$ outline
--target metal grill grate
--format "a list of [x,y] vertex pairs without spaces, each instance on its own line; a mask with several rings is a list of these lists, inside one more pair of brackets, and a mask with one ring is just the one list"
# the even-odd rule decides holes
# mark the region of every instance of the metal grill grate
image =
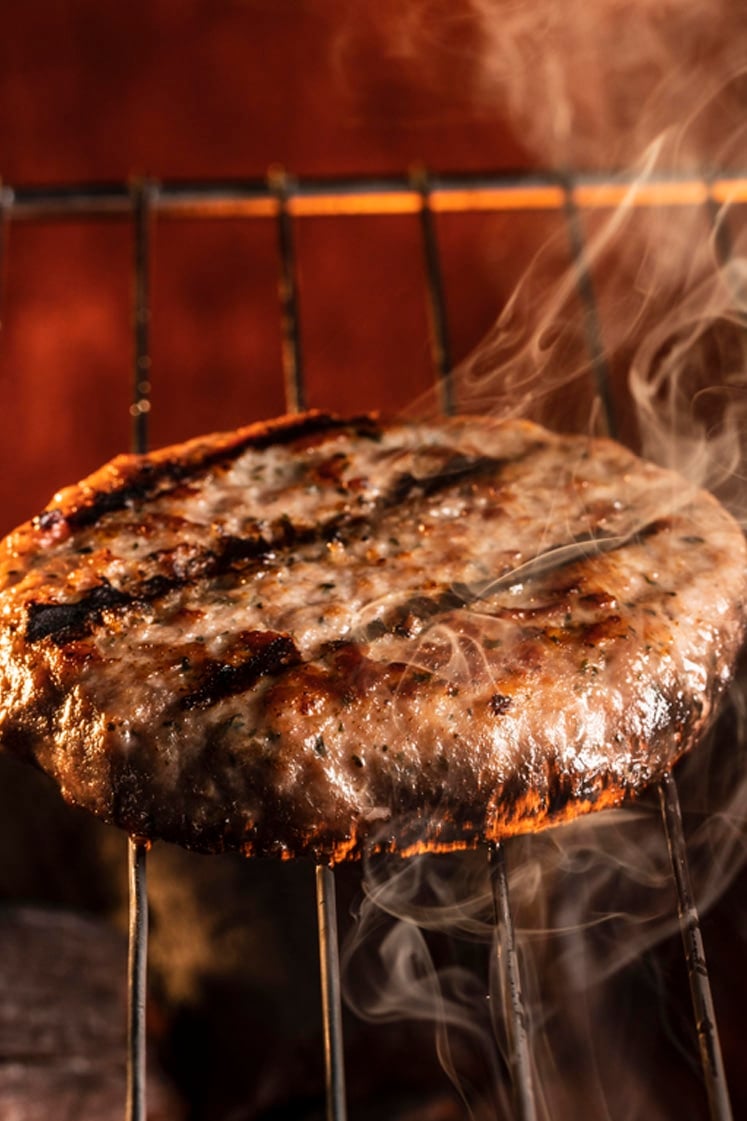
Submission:
[[[615,206],[624,201],[639,207],[707,206],[722,259],[730,255],[725,229],[714,221],[719,204],[747,201],[747,175],[717,174],[706,177],[659,176],[629,194],[633,179],[550,174],[436,177],[419,168],[407,178],[297,182],[281,171],[272,172],[266,182],[168,184],[140,178],[130,184],[44,189],[0,186],[0,279],[3,273],[4,234],[6,222],[110,217],[131,223],[133,234],[133,368],[131,445],[136,453],[147,450],[150,403],[150,302],[151,228],[154,217],[235,217],[276,222],[286,406],[292,412],[306,407],[293,220],[319,216],[416,215],[420,222],[434,373],[441,409],[448,414],[455,408],[447,314],[435,217],[436,213],[556,210],[564,215],[578,291],[584,311],[586,343],[607,430],[614,436],[616,424],[593,284],[586,254],[580,211]],[[670,857],[711,1121],[731,1121],[732,1117],[697,909],[693,899],[679,799],[674,779],[668,773],[659,785],[662,821]],[[504,844],[489,846],[488,855],[499,936],[498,951],[507,997],[511,1072],[517,1121],[537,1121],[531,1049],[509,895]],[[145,1012],[147,940],[147,842],[129,838],[130,906],[127,1121],[145,1121]],[[346,1109],[335,882],[331,867],[317,866],[316,873],[328,1121],[345,1121]]]

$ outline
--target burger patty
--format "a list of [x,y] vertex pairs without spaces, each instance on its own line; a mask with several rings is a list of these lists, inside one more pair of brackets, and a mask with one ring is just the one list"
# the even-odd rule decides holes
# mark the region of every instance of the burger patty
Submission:
[[667,770],[704,730],[731,675],[745,623],[746,553],[742,531],[714,498],[608,440],[554,435],[529,422],[464,417],[430,424],[396,425],[310,413],[192,441],[145,456],[123,456],[56,496],[44,512],[5,538],[0,551],[0,743],[48,772],[68,800],[141,837],[167,839],[199,850],[341,859],[369,844],[400,850],[461,846],[541,827],[587,810],[616,804]]

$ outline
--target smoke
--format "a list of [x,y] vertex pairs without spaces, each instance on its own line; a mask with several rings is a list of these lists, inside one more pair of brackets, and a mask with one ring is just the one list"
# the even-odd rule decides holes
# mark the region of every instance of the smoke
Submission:
[[[377,36],[392,67],[414,68],[442,94],[445,73],[453,100],[501,107],[507,122],[537,162],[569,185],[556,236],[538,253],[482,343],[453,373],[458,409],[532,418],[563,428],[601,433],[612,428],[647,457],[714,491],[745,526],[747,406],[747,230],[736,220],[728,174],[742,171],[747,137],[747,7],[729,0],[597,0],[592,4],[551,0],[412,0],[408,4],[358,5],[339,41],[340,60],[352,59],[361,36]],[[542,834],[512,840],[507,858],[541,1118],[654,1119],[705,1112],[688,1009],[673,999],[677,973],[666,947],[676,946],[677,917],[672,874],[655,794],[633,807],[598,813]],[[433,1022],[439,1056],[472,1118],[512,1116],[506,996],[492,888],[485,852],[366,863],[364,897],[344,957],[348,1002],[370,1020],[415,1019]],[[696,899],[705,913],[744,866],[747,783],[743,774],[744,682],[743,673],[716,731],[678,771]],[[618,179],[617,197],[604,196],[585,172]],[[569,265],[560,278],[545,266],[565,244]],[[445,931],[454,942],[445,962],[440,939]],[[410,412],[429,412],[434,402],[419,400]]]
[[669,152],[667,166],[699,170],[741,157],[739,129],[743,127],[744,90],[739,88],[745,65],[744,47],[747,13],[738,0],[597,0],[592,4],[554,0],[407,0],[385,0],[374,6],[359,0],[349,6],[349,19],[339,34],[336,51],[340,73],[345,76],[352,97],[363,95],[356,87],[355,58],[362,43],[378,42],[382,61],[403,82],[413,72],[445,106],[484,107],[494,117],[497,106],[518,138],[545,166],[611,170],[632,166],[653,139],[671,126],[687,134],[687,141]]
[[[546,285],[545,258],[556,252],[556,244],[548,244],[531,265],[482,344],[453,372],[460,409],[530,417],[555,426],[600,433],[617,422],[622,437],[649,458],[677,471],[693,483],[711,489],[744,524],[744,471],[747,437],[747,232],[731,226],[728,202],[663,207],[650,204],[650,189],[662,185],[661,168],[674,144],[673,134],[664,134],[650,144],[639,164],[628,172],[630,184],[617,208],[596,210],[580,218],[586,234],[583,262],[570,267],[557,283]],[[580,281],[588,276],[592,296],[580,297]],[[590,339],[590,328],[600,335],[597,343]]]

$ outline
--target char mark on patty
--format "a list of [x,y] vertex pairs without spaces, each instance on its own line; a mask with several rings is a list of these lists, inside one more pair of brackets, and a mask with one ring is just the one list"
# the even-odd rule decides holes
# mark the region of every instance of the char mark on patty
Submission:
[[243,631],[237,635],[231,649],[222,660],[207,659],[198,668],[198,679],[195,686],[178,702],[182,710],[207,709],[225,698],[247,691],[261,678],[299,664],[301,660],[300,652],[288,635],[270,631]]
[[414,475],[410,472],[404,472],[397,476],[383,503],[387,507],[394,507],[413,496],[429,497],[464,482],[476,481],[482,478],[499,475],[502,469],[513,460],[488,456],[468,456],[461,453],[454,453],[447,459],[439,470],[420,476]]
[[86,636],[94,623],[100,622],[105,611],[126,606],[131,602],[131,596],[111,586],[107,581],[90,590],[81,600],[70,603],[43,603],[31,602],[28,606],[27,622],[25,636],[28,641],[33,643],[49,636],[57,644],[65,644]]

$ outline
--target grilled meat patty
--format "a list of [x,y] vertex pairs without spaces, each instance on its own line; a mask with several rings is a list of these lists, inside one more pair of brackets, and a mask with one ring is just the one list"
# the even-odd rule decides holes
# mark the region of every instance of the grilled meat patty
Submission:
[[199,850],[344,858],[370,842],[399,849],[461,845],[533,829],[592,808],[616,804],[667,769],[704,729],[730,676],[745,623],[746,553],[742,532],[714,498],[608,440],[553,435],[529,422],[460,418],[432,424],[382,425],[368,416],[350,421],[312,412],[193,441],[146,456],[121,456],[80,484],[61,491],[43,513],[5,538],[0,557],[0,740],[5,748],[34,761],[56,781],[66,799],[137,835],[174,841]]

